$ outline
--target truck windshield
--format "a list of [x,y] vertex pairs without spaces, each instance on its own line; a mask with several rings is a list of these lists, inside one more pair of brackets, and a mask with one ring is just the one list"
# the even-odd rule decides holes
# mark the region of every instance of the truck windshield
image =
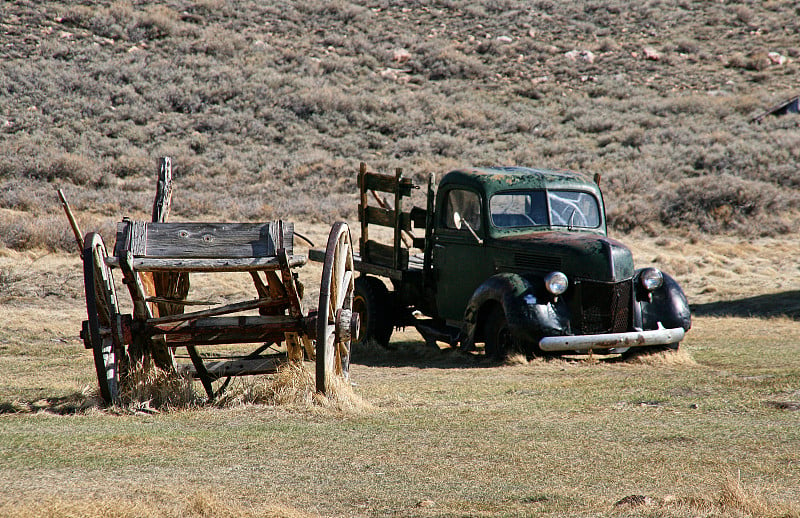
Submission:
[[600,224],[599,206],[597,200],[591,193],[578,191],[556,190],[531,190],[495,194],[490,201],[490,211],[493,224],[497,227],[557,226],[589,228],[597,228]]

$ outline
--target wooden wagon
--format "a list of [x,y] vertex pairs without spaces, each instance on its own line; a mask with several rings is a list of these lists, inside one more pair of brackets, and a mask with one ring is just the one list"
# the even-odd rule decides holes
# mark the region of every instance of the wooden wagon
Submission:
[[[316,389],[324,394],[334,376],[348,378],[351,336],[357,333],[359,321],[352,311],[354,279],[353,256],[349,228],[345,222],[333,224],[325,251],[318,310],[306,311],[302,301],[303,286],[294,270],[306,264],[306,257],[294,254],[294,224],[280,220],[263,223],[166,223],[171,201],[172,177],[169,159],[162,159],[151,221],[122,220],[117,227],[116,242],[110,254],[99,233],[88,233],[83,240],[83,261],[88,320],[83,322],[81,335],[87,348],[92,350],[102,398],[108,404],[118,403],[121,386],[134,362],[150,358],[157,367],[172,372],[189,374],[200,380],[210,400],[222,393],[232,376],[274,373],[284,361],[302,361],[304,357],[316,361]],[[216,303],[206,300],[188,300],[191,273],[216,272],[250,274],[255,292],[254,297],[234,303]],[[119,270],[132,300],[132,314],[121,314],[112,271]],[[199,353],[202,346],[245,344],[245,353],[206,355]],[[180,364],[184,348],[189,361]],[[275,344],[285,344],[285,351],[275,349]]]

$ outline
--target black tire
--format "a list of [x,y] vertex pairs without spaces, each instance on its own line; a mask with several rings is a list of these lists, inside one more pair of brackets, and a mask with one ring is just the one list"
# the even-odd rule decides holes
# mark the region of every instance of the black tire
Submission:
[[485,347],[484,345],[486,358],[501,361],[507,358],[510,353],[514,352],[518,352],[523,350],[512,335],[504,312],[501,307],[497,306],[490,311],[487,318],[484,329]]
[[360,315],[360,329],[357,337],[354,337],[354,342],[360,345],[369,340],[373,340],[382,346],[387,346],[394,328],[392,297],[383,282],[374,277],[361,275],[355,281],[353,311]]

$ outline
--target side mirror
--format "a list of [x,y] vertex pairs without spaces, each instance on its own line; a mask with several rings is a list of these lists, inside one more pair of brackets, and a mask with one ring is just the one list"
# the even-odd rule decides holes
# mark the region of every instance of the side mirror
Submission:
[[463,221],[459,212],[454,212],[453,217],[455,227],[457,230],[461,230]]
[[457,230],[461,230],[462,226],[466,226],[471,235],[475,238],[479,245],[483,245],[483,241],[477,234],[468,222],[461,217],[460,213],[456,211],[453,214],[453,218],[454,224]]

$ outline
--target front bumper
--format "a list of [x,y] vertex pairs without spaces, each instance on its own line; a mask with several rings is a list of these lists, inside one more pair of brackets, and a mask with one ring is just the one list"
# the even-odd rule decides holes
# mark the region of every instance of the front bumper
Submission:
[[606,349],[665,345],[680,342],[686,333],[682,327],[668,329],[664,328],[659,321],[658,329],[642,331],[589,335],[554,336],[542,338],[539,342],[539,346],[542,351],[554,352],[561,351],[580,351],[594,349]]

